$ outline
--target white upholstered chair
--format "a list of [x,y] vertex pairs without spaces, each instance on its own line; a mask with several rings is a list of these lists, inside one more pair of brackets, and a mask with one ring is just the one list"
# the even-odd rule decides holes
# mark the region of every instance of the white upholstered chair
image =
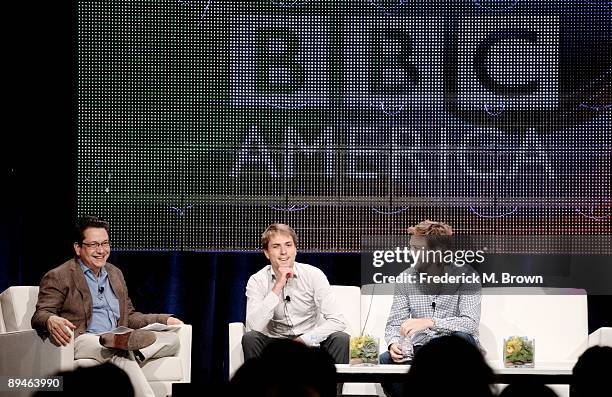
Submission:
[[[72,370],[76,367],[92,366],[97,364],[94,360],[86,359],[74,360],[74,340],[68,346],[57,347],[48,340],[43,341],[31,327],[30,321],[35,309],[38,293],[38,286],[17,286],[9,288],[0,294],[0,363],[0,375],[24,378],[49,376],[59,371]],[[153,359],[146,362],[142,369],[153,390],[158,397],[172,395],[172,383],[183,383],[190,382],[191,376],[191,353],[192,331],[191,325],[182,325],[178,332],[180,343],[180,351],[174,356]]]

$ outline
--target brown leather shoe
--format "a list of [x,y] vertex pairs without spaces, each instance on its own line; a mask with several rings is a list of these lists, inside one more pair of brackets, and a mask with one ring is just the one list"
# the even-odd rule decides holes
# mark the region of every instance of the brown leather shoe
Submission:
[[106,333],[99,336],[99,341],[102,346],[109,348],[132,351],[141,349],[154,343],[156,339],[155,335],[152,331],[144,330],[134,330],[121,334]]

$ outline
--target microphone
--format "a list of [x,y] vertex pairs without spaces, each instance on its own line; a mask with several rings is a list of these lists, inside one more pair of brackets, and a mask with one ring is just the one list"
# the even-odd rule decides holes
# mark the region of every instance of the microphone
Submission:
[[435,313],[436,303],[437,302],[433,301],[431,302],[431,306],[433,310],[432,317],[435,317]]
[[290,296],[288,295],[287,295],[284,300],[289,303],[291,300]]

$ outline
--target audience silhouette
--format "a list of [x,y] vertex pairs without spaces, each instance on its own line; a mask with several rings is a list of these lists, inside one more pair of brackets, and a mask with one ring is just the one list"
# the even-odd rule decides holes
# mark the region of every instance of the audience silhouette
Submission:
[[230,395],[235,396],[288,397],[296,396],[311,397],[335,397],[337,392],[335,363],[332,357],[321,349],[308,347],[304,344],[286,339],[280,339],[271,343],[265,348],[260,357],[247,360],[238,370],[230,382]]
[[[107,362],[102,364],[90,367],[78,367],[72,371],[59,372],[56,376],[63,377],[63,392],[59,393],[63,396],[77,396],[100,397],[116,396],[119,397],[134,397],[134,389],[128,376],[123,370],[112,364]],[[58,391],[44,391],[40,390],[33,394],[34,397],[53,396],[58,396]]]
[[[247,360],[238,370],[229,384],[229,396],[275,397],[334,397],[337,392],[337,377],[333,358],[323,350],[285,339],[280,339],[268,344],[260,357]],[[434,339],[422,347],[416,352],[409,372],[406,377],[405,394],[411,396],[446,397],[451,396],[494,397],[495,375],[478,348],[463,338],[451,335]],[[571,386],[573,397],[607,396],[607,379],[612,371],[612,347],[595,346],[585,351],[574,367]],[[557,393],[543,384],[519,382],[507,386],[498,397],[530,396],[539,397],[556,397]],[[94,382],[94,373],[80,377],[76,390],[82,390]],[[112,375],[95,375],[97,379]],[[73,380],[68,378],[66,385],[70,385]],[[130,382],[123,372],[124,381]]]
[[479,349],[475,345],[460,337],[451,335],[437,338],[432,340],[416,352],[407,378],[406,393],[412,396],[444,397],[453,396],[488,397],[493,396],[494,373],[487,364]]
[[593,346],[585,351],[579,358],[572,371],[572,376],[571,393],[572,397],[587,397],[605,396],[609,395],[609,378],[612,373],[612,347],[606,346]]

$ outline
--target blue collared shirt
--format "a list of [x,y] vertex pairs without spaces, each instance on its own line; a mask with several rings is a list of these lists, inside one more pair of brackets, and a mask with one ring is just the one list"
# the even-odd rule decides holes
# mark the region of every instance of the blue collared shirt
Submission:
[[104,266],[102,267],[98,277],[94,275],[93,271],[86,266],[79,260],[80,266],[83,272],[91,293],[93,310],[91,321],[87,330],[88,333],[100,333],[107,332],[117,327],[118,321],[120,314],[119,302],[111,288],[109,283],[108,274]]

